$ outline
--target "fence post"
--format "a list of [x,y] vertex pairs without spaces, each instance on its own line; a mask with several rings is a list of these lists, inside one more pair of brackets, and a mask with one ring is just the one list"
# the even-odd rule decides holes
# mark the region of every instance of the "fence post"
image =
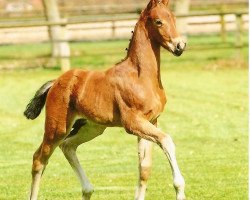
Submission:
[[111,23],[112,23],[111,27],[112,31],[112,39],[115,39],[115,31],[116,27],[115,24],[115,20],[112,20]]
[[[67,29],[66,28],[66,23],[65,24],[61,26],[60,34],[59,49],[59,58],[60,62],[61,70],[64,71],[64,72],[69,70],[70,68],[70,49],[68,41]],[[67,21],[67,19],[63,19],[62,18],[63,22],[68,22]]]
[[242,47],[243,43],[242,33],[243,31],[243,25],[242,14],[237,13],[236,16],[236,47]]
[[[188,18],[186,17],[178,17],[176,21],[177,30],[184,40],[187,40],[188,34],[188,29],[189,25],[188,22]],[[176,0],[175,3],[175,14],[178,15],[188,15],[189,13],[190,8],[190,4],[191,0]]]
[[[69,60],[70,52],[69,46],[67,42],[67,36],[65,24],[64,26],[56,25],[55,25],[48,26],[49,30],[48,31],[51,43],[52,49],[52,56],[53,66],[55,61],[59,62],[58,61],[59,59],[60,66],[62,71],[66,71],[70,69],[70,64]],[[57,3],[57,0],[42,0],[45,10],[45,14],[48,22],[60,22],[64,20],[66,23],[65,19],[61,19],[60,14]]]
[[223,43],[226,42],[226,27],[225,16],[222,12],[220,15],[221,32],[221,38]]

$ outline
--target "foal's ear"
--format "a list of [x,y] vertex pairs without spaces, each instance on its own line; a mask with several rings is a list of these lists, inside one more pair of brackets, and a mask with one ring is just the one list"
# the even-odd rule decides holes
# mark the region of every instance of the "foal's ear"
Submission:
[[167,6],[168,6],[169,2],[169,0],[162,0],[162,3]]
[[168,6],[169,0],[150,0],[147,6],[147,10],[149,10],[156,6],[157,4],[162,3],[166,6]]
[[148,11],[152,9],[152,8],[156,6],[159,1],[160,0],[150,0],[147,6],[147,9]]

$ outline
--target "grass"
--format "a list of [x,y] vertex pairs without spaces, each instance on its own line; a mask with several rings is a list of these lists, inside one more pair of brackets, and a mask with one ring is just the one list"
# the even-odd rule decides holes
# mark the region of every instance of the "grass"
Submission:
[[[186,51],[184,55],[179,58],[174,57],[164,50],[162,54],[162,79],[168,98],[168,102],[164,112],[159,119],[159,125],[161,129],[171,134],[177,147],[177,158],[186,181],[186,194],[189,200],[240,200],[247,199],[248,166],[247,161],[248,129],[247,64],[248,48],[239,49],[227,48],[202,49],[198,46],[206,46],[206,40],[217,42],[216,38],[193,37],[189,39],[190,50]],[[0,172],[0,200],[18,200],[27,198],[31,179],[30,169],[33,153],[40,143],[43,136],[44,113],[34,121],[27,121],[22,115],[24,108],[36,90],[46,81],[54,78],[62,73],[58,70],[37,68],[39,69],[25,70],[0,71]],[[79,147],[78,152],[79,158],[95,188],[93,200],[120,199],[133,199],[138,174],[137,167],[136,137],[126,134],[121,128],[108,128],[103,135],[90,142]],[[58,148],[51,158],[43,178],[38,199],[56,200],[67,199],[81,199],[81,188],[72,170]],[[74,56],[72,60],[73,66],[91,69],[100,69],[109,67],[124,57],[127,41],[107,41],[95,43],[88,42],[71,44]],[[148,185],[147,200],[175,199],[175,194],[172,184],[171,171],[167,160],[160,149],[154,145],[153,166],[152,174]],[[6,58],[14,56],[19,59],[20,55],[30,58],[47,54],[48,44],[43,44],[37,46],[29,45],[0,47],[0,55]]]

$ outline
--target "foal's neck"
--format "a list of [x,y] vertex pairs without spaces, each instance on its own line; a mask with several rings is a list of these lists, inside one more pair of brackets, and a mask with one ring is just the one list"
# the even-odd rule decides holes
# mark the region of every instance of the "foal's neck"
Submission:
[[161,86],[160,73],[160,45],[156,42],[149,38],[148,32],[145,21],[139,21],[136,25],[131,42],[130,42],[128,51],[127,58],[131,60],[133,67],[135,67],[138,71],[138,76],[144,76],[147,78],[152,78],[150,79],[157,81]]

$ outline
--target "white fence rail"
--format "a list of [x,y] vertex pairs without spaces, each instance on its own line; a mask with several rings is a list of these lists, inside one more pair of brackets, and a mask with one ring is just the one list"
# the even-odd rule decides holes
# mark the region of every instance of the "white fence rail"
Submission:
[[[131,16],[116,16],[101,18],[71,18],[66,21],[51,23],[41,20],[32,20],[17,22],[5,22],[0,23],[0,37],[5,39],[0,40],[0,44],[23,43],[41,42],[48,41],[47,26],[59,25],[66,26],[68,33],[67,32],[68,37],[66,39],[70,41],[85,40],[93,40],[116,39],[129,38],[139,15],[133,15]],[[238,13],[198,13],[182,16],[176,16],[179,17],[186,17],[189,25],[187,32],[190,35],[217,33],[221,34],[223,40],[226,40],[226,32],[231,31],[240,31],[248,29],[248,12],[242,12]]]

